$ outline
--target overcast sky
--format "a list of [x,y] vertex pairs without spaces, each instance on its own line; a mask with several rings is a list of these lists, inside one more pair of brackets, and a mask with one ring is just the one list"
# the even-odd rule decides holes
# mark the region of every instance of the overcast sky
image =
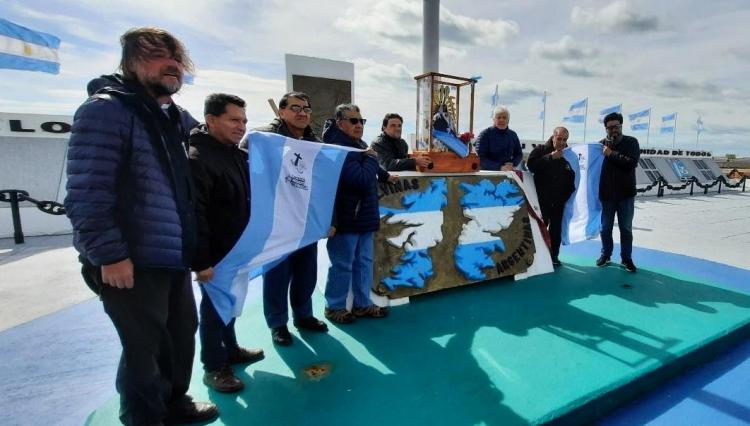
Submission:
[[[750,3],[745,0],[683,1],[496,1],[442,0],[441,5],[440,72],[467,77],[482,75],[477,87],[475,133],[490,124],[490,97],[499,83],[500,101],[511,109],[511,126],[523,140],[542,138],[541,95],[547,90],[545,137],[560,123],[573,102],[589,97],[586,141],[601,139],[604,130],[598,120],[600,110],[622,102],[625,115],[652,107],[649,147],[672,147],[672,136],[658,134],[662,115],[677,112],[677,148],[696,149],[696,119],[701,115],[705,126],[697,148],[720,154],[750,155],[750,82]],[[217,91],[237,94],[247,100],[250,126],[266,124],[273,116],[264,99],[277,98],[285,91],[284,53],[288,53],[354,62],[355,66],[355,98],[368,122],[364,138],[369,141],[379,133],[379,121],[386,112],[399,112],[405,117],[408,130],[415,127],[415,75],[421,73],[422,2],[406,0],[323,1],[133,0],[126,1],[76,0],[61,2],[30,0],[2,0],[0,17],[30,28],[54,34],[61,39],[59,76],[0,69],[0,111],[71,115],[85,98],[85,85],[92,77],[114,71],[120,56],[118,36],[133,26],[157,26],[169,30],[187,45],[197,69],[194,86],[186,86],[176,100],[201,120],[203,97]],[[572,142],[583,141],[583,124],[570,124]],[[625,132],[638,138],[643,148],[647,141],[646,131],[630,131],[627,117]]]

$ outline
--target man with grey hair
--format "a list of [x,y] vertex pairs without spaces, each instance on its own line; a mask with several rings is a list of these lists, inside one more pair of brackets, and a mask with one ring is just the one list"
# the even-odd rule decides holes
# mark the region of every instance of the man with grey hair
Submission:
[[208,421],[219,415],[215,404],[194,402],[186,393],[189,387],[193,363],[197,317],[189,270],[196,247],[196,223],[193,201],[193,189],[186,149],[187,134],[198,122],[174,103],[171,96],[181,88],[185,72],[192,72],[192,64],[182,43],[166,31],[154,28],[134,28],[122,35],[121,73],[94,79],[88,86],[90,98],[76,111],[68,148],[66,212],[73,225],[74,245],[80,254],[83,279],[99,296],[118,333],[123,349],[115,384],[120,395],[120,420],[126,425],[149,425]]
[[[359,107],[352,104],[342,104],[335,108],[335,119],[328,119],[324,126],[323,139],[327,143],[362,149],[367,151],[349,153],[342,168],[335,204],[335,223],[336,233],[326,241],[331,265],[328,274],[325,292],[326,303],[325,316],[331,321],[342,324],[350,323],[361,317],[382,318],[388,315],[387,308],[374,305],[370,298],[370,291],[373,275],[374,232],[378,230],[380,222],[377,182],[395,181],[396,177],[391,175],[378,165],[375,152],[361,139],[366,120],[362,118]],[[353,310],[348,311],[346,301],[350,286],[353,293]]]
[[482,170],[505,171],[511,171],[515,167],[519,165],[523,157],[520,141],[516,133],[512,130],[508,128],[509,120],[509,112],[506,106],[497,106],[493,112],[493,126],[489,127],[481,132],[477,138],[477,153],[480,158],[480,167]]

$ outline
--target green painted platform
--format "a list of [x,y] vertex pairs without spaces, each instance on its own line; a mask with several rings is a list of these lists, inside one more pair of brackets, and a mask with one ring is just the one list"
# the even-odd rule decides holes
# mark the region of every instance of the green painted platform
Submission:
[[[208,392],[201,382],[202,370],[196,361],[191,392],[198,399],[209,399],[219,404],[222,415],[213,425],[508,425],[551,422],[583,424],[634,395],[651,388],[726,346],[750,335],[750,296],[674,271],[684,257],[667,255],[664,265],[630,274],[614,265],[606,268],[591,267],[592,257],[562,257],[567,265],[553,273],[516,282],[508,279],[421,296],[408,305],[396,307],[386,320],[361,320],[352,325],[332,326],[329,334],[299,334],[294,329],[295,343],[290,347],[274,348],[262,317],[262,301],[250,300],[236,326],[241,345],[265,348],[266,360],[237,371],[247,385],[243,393],[231,395]],[[117,425],[117,399],[113,399],[89,416],[89,425]],[[311,379],[303,370],[315,364],[331,368],[327,376]],[[315,312],[323,312],[323,299],[316,293]]]

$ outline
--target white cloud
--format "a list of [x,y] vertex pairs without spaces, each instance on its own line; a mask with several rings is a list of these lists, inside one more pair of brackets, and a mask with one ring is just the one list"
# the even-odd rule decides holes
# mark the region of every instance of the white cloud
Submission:
[[559,71],[567,75],[578,77],[586,77],[605,76],[611,74],[600,60],[601,54],[600,50],[585,43],[575,41],[571,36],[565,35],[558,42],[546,43],[539,41],[532,43],[530,50],[530,55],[541,59],[555,63]]
[[585,9],[578,6],[573,7],[571,14],[571,21],[574,25],[585,28],[593,28],[603,33],[618,32],[645,32],[658,30],[660,25],[658,16],[652,15],[647,15],[638,13],[633,5],[626,0],[619,0],[599,9]]
[[[422,27],[422,2],[407,0],[386,0],[384,1],[351,4],[334,22],[334,27],[343,31],[364,37],[369,44],[380,47],[384,50],[406,56],[421,55]],[[494,20],[473,18],[455,13],[441,5],[440,12],[440,30],[441,54],[450,58],[459,58],[464,56],[468,48],[476,47],[502,46],[519,35],[519,25],[514,21],[498,19]]]

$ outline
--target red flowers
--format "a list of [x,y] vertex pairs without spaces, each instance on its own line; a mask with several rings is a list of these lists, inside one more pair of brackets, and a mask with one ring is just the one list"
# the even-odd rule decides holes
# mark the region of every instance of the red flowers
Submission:
[[473,133],[469,132],[463,132],[458,138],[466,144],[467,144],[473,139],[475,135]]

